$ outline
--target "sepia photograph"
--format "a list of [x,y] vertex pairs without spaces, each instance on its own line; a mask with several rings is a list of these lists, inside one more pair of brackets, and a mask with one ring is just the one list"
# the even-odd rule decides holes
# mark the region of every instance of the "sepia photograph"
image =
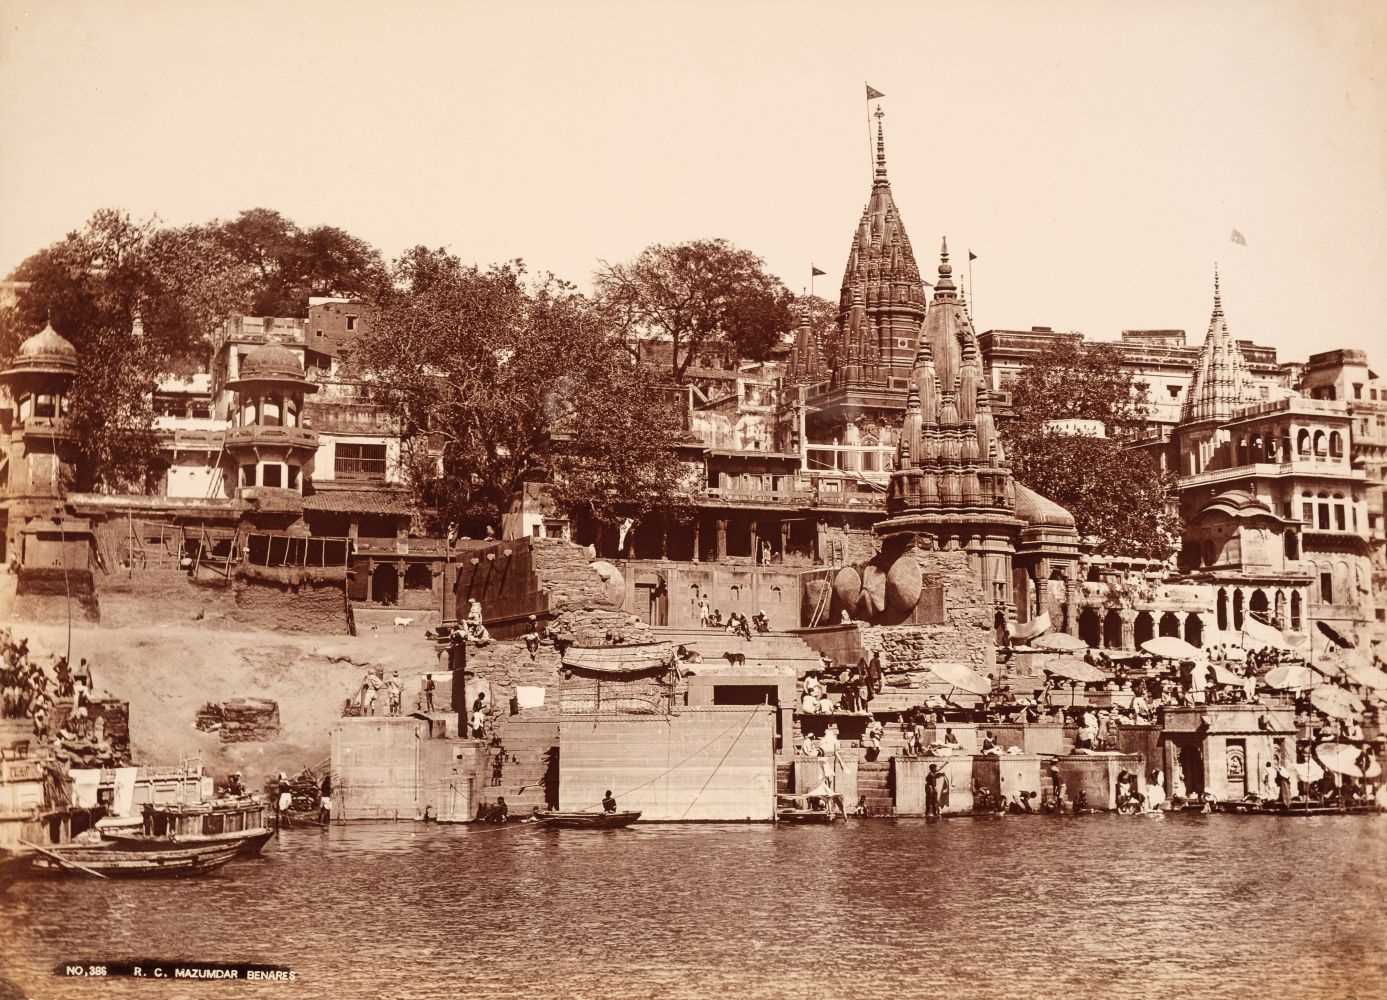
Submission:
[[1379,0],[978,0],[646,0],[0,0],[0,1000],[452,1000],[844,1000],[1210,997],[1220,1000],[1367,1000],[1387,995],[1387,330],[1387,6]]

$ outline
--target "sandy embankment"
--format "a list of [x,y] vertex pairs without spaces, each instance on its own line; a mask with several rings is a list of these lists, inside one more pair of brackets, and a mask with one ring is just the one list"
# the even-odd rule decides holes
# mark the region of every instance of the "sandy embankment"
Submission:
[[[344,700],[356,691],[368,664],[399,671],[405,686],[407,708],[418,688],[418,675],[436,666],[432,645],[424,638],[422,625],[365,632],[360,637],[287,634],[263,631],[237,631],[184,623],[125,627],[73,626],[72,662],[84,657],[93,665],[96,688],[129,702],[132,751],[138,764],[177,765],[182,758],[197,757],[217,776],[240,769],[253,786],[280,770],[292,773],[306,766],[316,766],[329,756],[329,728],[340,715]],[[222,743],[216,733],[203,733],[193,727],[199,706],[238,697],[268,698],[278,702],[281,721],[280,739],[262,743]],[[66,650],[66,626],[17,623],[7,625],[16,636],[25,636],[42,661]]]

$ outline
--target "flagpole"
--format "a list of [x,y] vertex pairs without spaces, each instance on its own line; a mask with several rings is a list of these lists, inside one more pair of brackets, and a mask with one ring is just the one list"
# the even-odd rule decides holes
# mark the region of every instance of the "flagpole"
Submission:
[[968,251],[968,296],[970,307],[970,320],[974,321],[976,327],[976,293],[973,275],[973,265],[974,255],[970,248]]
[[811,263],[811,273],[810,294],[811,298],[815,293],[814,289],[815,287],[816,270],[815,266]]
[[[871,123],[871,100],[867,100],[867,113],[866,120],[868,147],[869,171],[869,176],[874,176],[875,164]],[[864,80],[864,86],[870,87],[870,85],[865,84]]]

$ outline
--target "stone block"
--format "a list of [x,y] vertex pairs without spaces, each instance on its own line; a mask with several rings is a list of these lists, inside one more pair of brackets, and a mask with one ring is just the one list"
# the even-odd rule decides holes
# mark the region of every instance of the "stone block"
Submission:
[[1139,789],[1145,785],[1141,759],[1133,754],[1102,753],[1098,754],[1073,754],[1056,758],[1055,765],[1066,788],[1066,795],[1071,802],[1078,801],[1080,794],[1085,797],[1089,808],[1102,811],[1116,810],[1116,780],[1120,771],[1127,770],[1137,775]]

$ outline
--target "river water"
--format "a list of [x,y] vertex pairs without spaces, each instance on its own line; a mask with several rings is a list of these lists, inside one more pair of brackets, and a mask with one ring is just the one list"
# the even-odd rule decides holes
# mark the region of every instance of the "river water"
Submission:
[[[1113,997],[1387,997],[1387,816],[1294,818],[1174,815],[1156,819],[1114,816],[868,821],[813,827],[653,825],[601,832],[397,824],[286,831],[260,861],[237,862],[202,880],[129,882],[73,880],[20,883],[0,898],[0,997],[547,997],[890,998]],[[268,962],[293,968],[292,985],[69,980],[52,974],[57,962],[124,959]]]

